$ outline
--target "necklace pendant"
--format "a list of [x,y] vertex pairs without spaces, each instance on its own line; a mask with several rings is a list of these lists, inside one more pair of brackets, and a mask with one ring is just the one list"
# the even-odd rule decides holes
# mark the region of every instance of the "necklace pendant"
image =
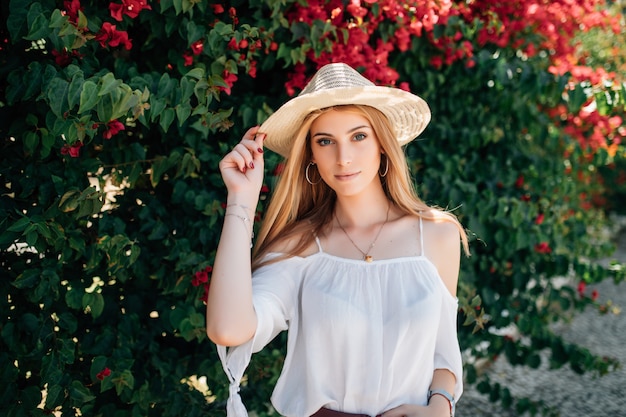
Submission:
[[370,255],[366,255],[364,258],[364,260],[368,263],[374,262],[373,261],[373,257]]

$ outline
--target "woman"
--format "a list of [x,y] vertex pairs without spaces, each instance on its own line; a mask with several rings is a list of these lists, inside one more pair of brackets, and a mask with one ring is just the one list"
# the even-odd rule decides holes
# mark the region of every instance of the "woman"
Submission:
[[[376,86],[345,64],[332,64],[322,67],[299,96],[286,103],[259,128],[251,128],[239,143],[219,164],[229,194],[222,235],[215,260],[207,306],[207,334],[217,345],[225,370],[231,382],[231,396],[227,406],[229,416],[247,416],[237,391],[251,354],[260,350],[280,332],[288,329],[287,356],[272,397],[272,403],[279,414],[290,417],[378,416],[391,417],[449,417],[462,391],[462,363],[456,332],[456,296],[461,240],[467,252],[467,240],[462,227],[451,214],[429,207],[415,195],[401,146],[418,136],[430,120],[430,111],[422,98],[398,89]],[[285,167],[268,208],[251,258],[250,253],[253,217],[263,179],[263,146],[285,156]]]

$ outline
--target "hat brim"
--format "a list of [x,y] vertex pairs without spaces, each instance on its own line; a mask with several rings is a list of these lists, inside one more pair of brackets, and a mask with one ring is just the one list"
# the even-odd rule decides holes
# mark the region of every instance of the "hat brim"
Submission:
[[378,109],[389,119],[400,145],[404,145],[417,137],[426,127],[430,120],[431,115],[430,110],[426,102],[418,96],[400,89],[380,86],[361,86],[345,88],[327,89],[296,97],[287,102],[269,117],[260,127],[258,131],[267,134],[263,145],[286,158],[289,156],[296,133],[309,113],[321,109],[335,106],[356,104],[369,106]]

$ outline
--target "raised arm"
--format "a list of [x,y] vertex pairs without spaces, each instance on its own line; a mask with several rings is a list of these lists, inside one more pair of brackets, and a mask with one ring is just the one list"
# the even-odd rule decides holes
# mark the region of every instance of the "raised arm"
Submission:
[[256,327],[257,321],[252,302],[251,267],[251,253],[250,249],[254,217],[264,174],[263,144],[264,134],[257,135],[258,126],[248,130],[239,144],[220,161],[219,168],[228,191],[227,204],[222,231],[213,268],[210,289],[207,302],[207,335],[214,343],[225,346],[235,346],[246,342],[253,337]]

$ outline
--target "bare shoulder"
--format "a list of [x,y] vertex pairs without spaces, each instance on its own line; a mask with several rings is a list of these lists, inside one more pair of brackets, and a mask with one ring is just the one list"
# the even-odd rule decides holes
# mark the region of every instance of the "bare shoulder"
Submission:
[[[297,233],[289,236],[285,236],[279,239],[269,247],[269,252],[282,253],[293,253],[299,251],[298,256],[306,257],[318,251],[314,236],[310,233]],[[303,241],[304,238],[310,240],[303,251],[299,248]]]
[[423,223],[424,253],[436,267],[442,280],[452,295],[456,296],[456,291],[460,266],[461,246],[461,237],[458,224],[453,217],[446,213],[434,209],[428,214],[431,214],[430,219],[424,219]]

